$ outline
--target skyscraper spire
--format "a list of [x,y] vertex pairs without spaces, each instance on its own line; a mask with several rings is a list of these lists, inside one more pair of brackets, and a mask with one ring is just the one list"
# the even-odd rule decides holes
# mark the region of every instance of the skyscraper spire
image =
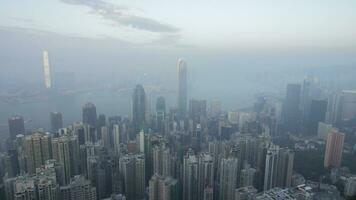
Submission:
[[49,51],[45,50],[43,52],[43,63],[44,77],[44,81],[46,89],[50,89],[52,87],[51,76],[49,61],[48,52]]

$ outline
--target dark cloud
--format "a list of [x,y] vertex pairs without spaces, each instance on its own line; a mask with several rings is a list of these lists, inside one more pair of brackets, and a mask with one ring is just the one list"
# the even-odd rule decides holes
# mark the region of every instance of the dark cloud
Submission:
[[108,20],[113,21],[116,25],[128,26],[136,29],[160,33],[176,33],[180,30],[173,26],[156,21],[156,20],[127,13],[132,9],[123,6],[119,6],[109,3],[105,2],[102,0],[59,0],[62,2],[69,4],[86,6],[92,9],[92,13],[97,14]]

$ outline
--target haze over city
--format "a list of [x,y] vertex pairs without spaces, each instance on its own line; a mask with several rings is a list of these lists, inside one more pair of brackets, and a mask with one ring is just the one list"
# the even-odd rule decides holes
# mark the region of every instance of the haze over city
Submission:
[[166,1],[162,0],[38,0],[34,1],[6,0],[0,6],[0,199],[13,200],[66,199],[159,200],[268,200],[278,197],[284,199],[355,199],[356,193],[356,2],[344,0],[298,0],[253,1],[231,0]]

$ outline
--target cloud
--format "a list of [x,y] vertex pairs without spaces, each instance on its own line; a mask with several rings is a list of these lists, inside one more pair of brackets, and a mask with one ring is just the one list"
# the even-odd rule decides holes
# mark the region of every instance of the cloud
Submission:
[[115,23],[114,25],[131,27],[136,29],[159,33],[175,33],[179,32],[179,29],[171,25],[162,23],[153,19],[148,18],[128,13],[132,10],[128,7],[123,6],[119,6],[109,3],[102,0],[60,0],[61,2],[73,5],[77,5],[86,6],[92,9],[92,12],[101,16],[105,19],[110,20]]

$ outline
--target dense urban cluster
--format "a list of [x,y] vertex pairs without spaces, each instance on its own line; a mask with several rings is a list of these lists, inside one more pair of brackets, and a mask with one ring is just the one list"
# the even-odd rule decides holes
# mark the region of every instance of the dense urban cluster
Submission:
[[[259,96],[250,108],[225,111],[221,109],[221,100],[208,101],[188,98],[187,66],[184,60],[178,60],[177,107],[167,108],[164,96],[156,99],[155,108],[150,108],[144,86],[137,84],[132,95],[132,113],[130,117],[99,115],[94,103],[86,103],[82,109],[82,121],[72,123],[64,128],[62,112],[50,112],[51,130],[29,130],[25,128],[24,119],[20,116],[9,117],[9,139],[2,146],[0,156],[0,199],[13,200],[94,200],[98,199],[129,200],[275,200],[352,199],[356,194],[356,170],[342,164],[347,157],[352,159],[355,151],[356,91],[343,90],[320,84],[316,78],[307,78],[300,84],[288,84],[284,97],[265,95]],[[306,159],[315,152],[323,160]],[[312,161],[318,162],[320,169],[309,169]]]

